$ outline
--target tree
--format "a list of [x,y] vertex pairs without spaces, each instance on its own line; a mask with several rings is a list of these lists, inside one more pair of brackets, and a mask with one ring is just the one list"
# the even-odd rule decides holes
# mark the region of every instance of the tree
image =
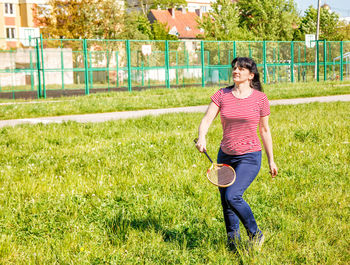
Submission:
[[292,40],[293,36],[294,28],[298,26],[299,18],[297,11],[296,6],[293,0],[239,0],[237,3],[240,15],[239,22],[240,27],[246,27],[257,39],[264,40]]
[[341,41],[342,40],[345,41],[349,41],[350,39],[350,24],[345,24],[345,22],[342,22],[340,27],[339,28],[339,33],[342,37]]
[[198,19],[198,27],[203,29],[203,34],[197,37],[203,38],[207,40],[237,40],[252,39],[255,37],[247,31],[244,27],[239,27],[239,11],[236,4],[229,0],[218,0],[212,4],[212,11],[208,12],[207,14],[203,15],[202,19]]
[[[339,20],[339,16],[334,12],[330,12],[327,8],[321,8],[320,13],[320,35],[319,39],[336,40],[341,40],[345,37],[339,31],[341,24]],[[299,28],[295,31],[294,36],[294,40],[305,40],[305,34],[316,34],[317,18],[317,10],[311,6],[305,11],[305,14],[301,21]]]
[[157,21],[152,24],[152,28],[153,38],[155,40],[177,40],[178,38],[176,36],[169,34],[169,27],[165,24],[163,24]]
[[153,34],[151,25],[148,19],[142,13],[136,12],[125,13],[123,21],[124,21],[124,29],[121,35],[122,40],[123,39],[135,39],[142,40],[153,39]]
[[179,7],[186,7],[187,5],[187,1],[185,0],[154,0],[152,7],[152,8],[156,8],[158,7],[162,9],[165,9]]
[[125,14],[124,19],[124,25],[125,25],[123,33],[121,34],[121,38],[126,39],[149,40],[175,40],[179,39],[176,36],[169,34],[169,30],[168,26],[157,21],[152,24],[149,21],[142,13],[132,12]]
[[86,8],[86,16],[88,19],[87,23],[91,26],[91,30],[94,36],[99,38],[106,39],[118,39],[123,30],[124,26],[122,22],[123,17],[124,13],[121,9],[121,4],[114,0],[89,0],[92,2],[91,5]]
[[98,1],[96,0],[73,0],[69,1],[63,0],[49,0],[50,11],[48,13],[46,8],[38,6],[34,16],[35,22],[38,26],[43,26],[42,31],[44,37],[67,39],[97,38],[112,39],[116,39],[122,30],[122,24],[120,23],[122,16],[122,12],[120,6],[117,1],[109,0]]

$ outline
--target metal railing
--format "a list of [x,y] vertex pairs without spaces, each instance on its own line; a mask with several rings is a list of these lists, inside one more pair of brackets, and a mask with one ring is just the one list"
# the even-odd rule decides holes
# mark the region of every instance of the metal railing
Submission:
[[257,62],[263,83],[294,82],[306,82],[316,80],[350,80],[350,41],[315,41],[313,45],[308,45],[304,42],[294,41],[205,41],[198,40],[184,41],[119,40],[53,39],[36,38],[29,40],[30,47],[0,50],[0,97],[33,97],[44,98],[53,96],[87,94],[100,92],[115,91],[129,91],[147,88],[160,87],[199,86],[216,85],[220,86],[231,83],[231,61],[238,56],[251,57]]

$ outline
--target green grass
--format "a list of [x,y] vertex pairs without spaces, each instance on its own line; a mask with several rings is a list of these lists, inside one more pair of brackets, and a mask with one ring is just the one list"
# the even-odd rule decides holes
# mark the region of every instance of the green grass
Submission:
[[[217,189],[205,179],[205,170],[209,165],[204,155],[196,151],[193,142],[202,114],[176,114],[92,124],[67,123],[43,125],[24,125],[0,129],[0,233],[0,264],[332,264],[347,264],[350,259],[349,239],[350,229],[349,191],[350,187],[350,103],[339,102],[335,103],[318,103],[290,106],[272,106],[271,125],[274,140],[275,160],[279,167],[279,176],[273,181],[268,173],[265,154],[261,171],[244,196],[252,208],[258,223],[267,238],[262,250],[248,254],[235,255],[226,250],[224,223]],[[217,118],[208,134],[208,151],[214,158],[221,138],[221,125]]]
[[[21,100],[11,101],[19,104],[9,105],[0,105],[0,120],[12,119],[75,114],[96,113],[135,110],[188,106],[205,105],[209,103],[210,97],[219,87],[187,87],[189,88],[171,89],[153,89],[131,92],[118,92],[98,94],[92,94],[88,96],[72,97],[53,99],[39,100],[42,104],[20,104],[24,102],[31,102]],[[278,99],[308,97],[343,94],[350,94],[350,82],[346,82],[294,83],[296,84],[287,83],[268,85],[265,86],[265,91],[270,99]],[[49,102],[53,100],[61,102]]]

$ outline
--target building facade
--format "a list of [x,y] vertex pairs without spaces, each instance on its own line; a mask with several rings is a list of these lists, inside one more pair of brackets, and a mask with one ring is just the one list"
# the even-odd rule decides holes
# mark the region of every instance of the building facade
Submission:
[[35,24],[33,19],[33,15],[38,5],[45,5],[47,1],[45,0],[0,0],[0,48],[2,49],[15,48],[21,46],[27,47],[31,45],[28,40],[30,35],[32,37],[37,37],[39,33],[39,28]]
[[187,7],[188,11],[193,12],[194,12],[199,9],[200,9],[201,13],[205,13],[210,11],[212,10],[211,5],[212,3],[217,2],[214,0],[187,0]]
[[[187,5],[186,9],[190,12],[194,12],[199,9],[202,13],[209,12],[211,9],[211,4],[215,2],[217,0],[186,0],[187,4]],[[144,7],[141,7],[141,1],[139,0],[127,0],[128,10],[129,11],[138,11],[140,12],[149,11],[151,7],[150,3],[149,5],[148,5],[144,3]]]

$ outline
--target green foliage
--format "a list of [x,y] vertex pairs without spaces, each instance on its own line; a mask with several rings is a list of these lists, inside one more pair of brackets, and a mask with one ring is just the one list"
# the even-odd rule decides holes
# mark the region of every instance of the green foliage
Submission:
[[[345,37],[339,29],[341,25],[338,14],[334,12],[329,12],[329,10],[321,7],[320,14],[320,34],[319,39],[325,39],[330,41],[335,40],[337,41],[346,39]],[[317,20],[317,10],[311,6],[305,11],[305,15],[302,19],[299,27],[294,34],[294,40],[305,40],[305,34],[316,34]]]
[[121,38],[124,39],[131,39],[142,40],[153,39],[153,34],[150,22],[148,20],[142,13],[136,12],[129,12],[131,13],[126,12],[124,16],[124,29],[122,35],[121,33]]
[[241,0],[237,2],[239,10],[239,24],[240,26],[248,29],[255,37],[255,39],[262,40],[292,40],[294,29],[297,25],[299,20],[297,12],[296,6],[293,0]]
[[[1,185],[0,200],[0,264],[347,264],[349,260],[350,217],[348,208],[350,183],[349,178],[350,149],[349,104],[345,102],[304,104],[293,106],[272,106],[270,122],[273,136],[275,160],[280,169],[278,178],[271,180],[265,154],[260,173],[244,195],[254,213],[259,226],[267,237],[261,251],[245,252],[235,255],[227,249],[224,223],[218,190],[206,181],[205,172],[209,164],[204,155],[196,151],[193,142],[202,114],[177,114],[92,124],[80,124],[72,122],[46,125],[42,124],[0,128],[0,181]],[[208,133],[208,152],[214,157],[222,136],[220,121],[217,117]],[[242,231],[243,240],[247,240],[246,234]]]
[[164,9],[180,7],[186,7],[187,5],[187,1],[185,0],[154,0],[152,6],[152,8],[157,8]]
[[204,29],[203,35],[197,37],[203,38],[207,40],[241,40],[254,39],[254,35],[249,32],[243,27],[239,27],[239,11],[236,3],[230,0],[218,0],[212,4],[212,10],[206,14],[201,17],[203,18],[198,20],[198,27]]
[[157,21],[156,21],[152,24],[152,28],[153,38],[155,40],[176,40],[178,39],[175,35],[169,34],[169,28],[168,26]]
[[146,16],[141,13],[137,12],[133,12],[124,14],[124,22],[125,26],[122,35],[121,33],[121,38],[125,39],[148,40],[176,40],[178,39],[175,35],[168,34],[169,30],[168,26],[156,21],[152,25],[149,21]]
[[36,23],[41,26],[44,37],[49,38],[82,39],[94,38],[117,39],[122,29],[121,21],[122,16],[121,9],[118,2],[111,0],[105,0],[101,1],[93,0],[74,0],[70,1],[60,0],[51,0],[47,3],[50,7],[50,11],[47,13],[47,9],[39,6],[36,15],[34,15]]
[[205,30],[201,37],[208,40],[292,40],[294,29],[297,26],[299,19],[294,1],[282,0],[242,0],[235,2],[228,0],[219,0],[212,4],[213,10],[210,12],[199,21],[199,27]]
[[121,8],[120,3],[114,0],[95,0],[87,7],[85,13],[86,11],[88,19],[86,22],[91,28],[89,29],[93,32],[94,36],[103,39],[118,39],[122,31],[124,26],[121,22],[123,15]]
[[340,27],[339,28],[339,34],[340,34],[342,38],[341,40],[345,41],[349,41],[350,39],[350,24],[341,23]]

